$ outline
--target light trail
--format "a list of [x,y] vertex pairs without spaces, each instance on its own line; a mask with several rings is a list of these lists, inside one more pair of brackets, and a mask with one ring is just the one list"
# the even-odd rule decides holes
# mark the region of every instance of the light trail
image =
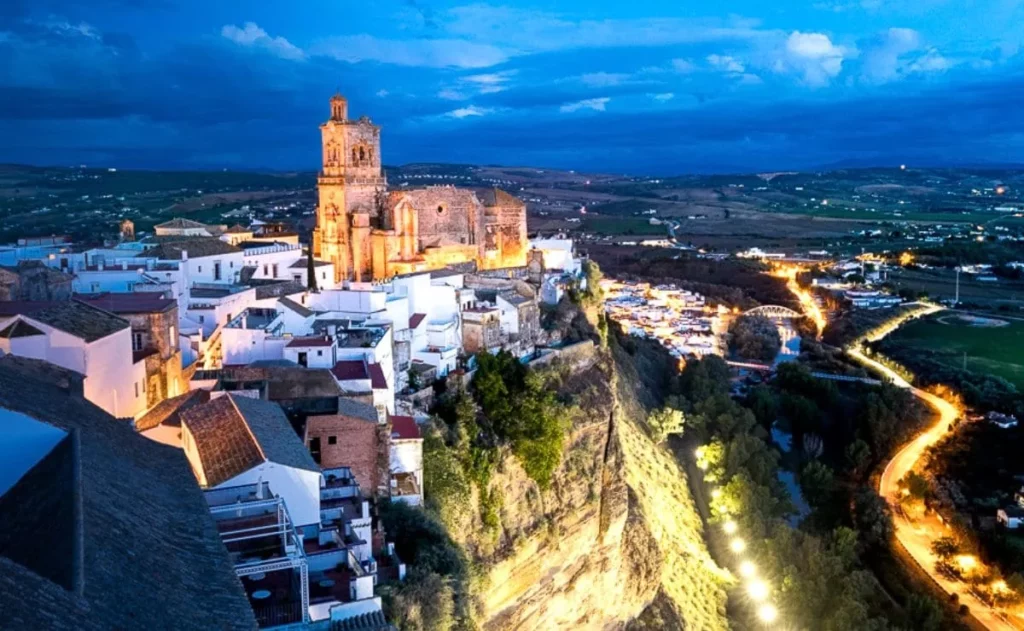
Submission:
[[801,287],[797,282],[796,275],[803,270],[802,266],[790,264],[776,264],[771,274],[776,277],[786,279],[787,289],[796,296],[801,305],[804,314],[814,322],[816,329],[816,337],[820,340],[827,323],[827,318],[811,292]]
[[[856,343],[846,350],[849,356],[892,381],[893,385],[906,389],[923,401],[939,414],[938,421],[902,447],[885,467],[879,482],[878,494],[895,506],[898,501],[900,490],[898,484],[918,463],[926,450],[940,440],[948,431],[961,412],[957,406],[944,398],[914,387],[904,378],[888,367],[865,355]],[[893,520],[896,538],[924,572],[949,594],[959,594],[960,602],[967,605],[972,616],[985,628],[994,631],[1016,631],[1024,627],[1010,622],[997,610],[989,606],[971,593],[968,586],[941,575],[936,569],[937,556],[931,550],[932,541],[946,534],[938,520],[922,523],[914,523],[901,512],[893,510]],[[891,332],[908,319],[927,313],[933,313],[943,308],[929,305],[920,311],[902,316],[862,338],[874,342]]]

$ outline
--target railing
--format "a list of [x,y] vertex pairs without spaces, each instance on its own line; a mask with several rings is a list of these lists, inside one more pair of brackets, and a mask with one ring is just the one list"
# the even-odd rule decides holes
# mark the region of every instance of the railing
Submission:
[[267,605],[262,605],[252,604],[252,608],[260,628],[267,628],[300,622],[303,620],[302,609],[302,602],[295,602]]

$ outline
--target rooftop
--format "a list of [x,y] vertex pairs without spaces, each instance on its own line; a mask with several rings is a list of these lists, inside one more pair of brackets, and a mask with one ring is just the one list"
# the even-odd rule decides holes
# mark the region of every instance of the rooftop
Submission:
[[415,313],[410,316],[409,321],[409,329],[416,329],[424,320],[426,318],[426,314],[420,313]]
[[341,381],[361,379],[368,379],[369,375],[363,360],[345,360],[337,362],[331,371],[337,380]]
[[22,315],[40,323],[45,324],[81,339],[88,343],[98,340],[130,327],[129,322],[109,312],[79,300],[50,302],[34,302],[22,301],[0,302],[0,316]]
[[371,387],[374,389],[387,389],[388,385],[380,363],[371,363],[368,365],[371,381]]
[[151,237],[152,241],[159,244],[154,247],[150,248],[138,254],[137,257],[150,258],[157,258],[167,260],[183,260],[182,253],[185,252],[189,258],[197,258],[241,252],[240,248],[214,237]]
[[117,314],[162,313],[177,307],[177,302],[173,299],[163,297],[159,292],[139,292],[137,293],[111,293],[89,294],[76,294],[74,298],[98,308]]
[[329,347],[333,345],[333,340],[327,337],[297,337],[290,341],[286,346],[286,348]]
[[191,470],[179,450],[146,439],[90,403],[40,378],[21,363],[0,357],[0,408],[16,411],[65,431],[69,435],[0,498],[0,605],[4,628],[66,630],[176,628],[256,629],[256,621]]
[[287,297],[281,297],[278,302],[279,305],[303,317],[309,317],[315,314],[313,311]]
[[390,416],[390,420],[392,424],[392,430],[391,435],[393,439],[410,440],[421,439],[422,437],[419,427],[414,418],[410,416]]
[[154,226],[154,228],[179,229],[202,228],[208,228],[207,225],[196,221],[184,218],[175,218]]
[[18,319],[0,331],[0,338],[10,339],[40,335],[44,335],[44,333],[24,320]]

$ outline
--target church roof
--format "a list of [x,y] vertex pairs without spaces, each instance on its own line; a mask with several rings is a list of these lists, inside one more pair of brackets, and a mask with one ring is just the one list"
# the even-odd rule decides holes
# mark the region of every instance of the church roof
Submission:
[[154,228],[179,229],[208,228],[207,225],[196,221],[184,218],[175,218],[154,226]]

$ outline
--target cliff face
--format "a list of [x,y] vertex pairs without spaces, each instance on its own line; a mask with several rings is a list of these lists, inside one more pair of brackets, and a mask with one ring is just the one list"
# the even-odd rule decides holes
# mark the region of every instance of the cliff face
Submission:
[[[704,547],[701,523],[689,495],[685,475],[671,455],[650,441],[640,423],[646,412],[637,399],[638,380],[633,367],[615,361],[607,350],[595,349],[593,353],[548,369],[561,371],[558,398],[572,402],[571,429],[560,465],[549,488],[541,492],[511,455],[504,458],[490,483],[502,500],[498,541],[480,542],[472,534],[454,535],[484,568],[481,590],[484,630],[622,629],[636,619],[657,599],[654,628],[727,629],[722,575]],[[650,612],[640,620],[653,619]]]

